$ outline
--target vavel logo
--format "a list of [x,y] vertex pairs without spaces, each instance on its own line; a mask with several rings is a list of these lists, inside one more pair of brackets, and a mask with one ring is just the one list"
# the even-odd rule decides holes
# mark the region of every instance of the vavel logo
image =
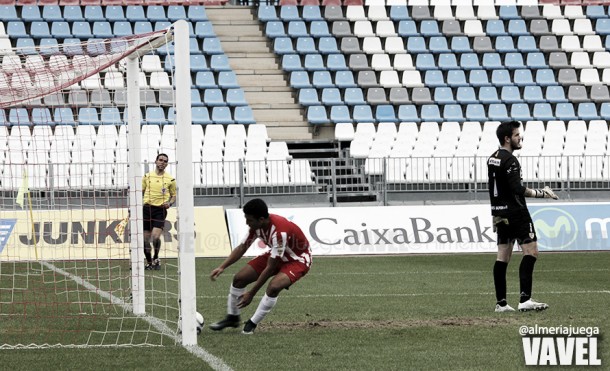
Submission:
[[17,219],[0,219],[0,253],[2,252],[5,246],[8,241],[14,227],[17,221]]
[[578,226],[574,217],[569,213],[558,208],[547,207],[537,210],[532,215],[538,238],[538,246],[542,249],[569,249],[574,247],[573,245],[577,239],[578,235]]

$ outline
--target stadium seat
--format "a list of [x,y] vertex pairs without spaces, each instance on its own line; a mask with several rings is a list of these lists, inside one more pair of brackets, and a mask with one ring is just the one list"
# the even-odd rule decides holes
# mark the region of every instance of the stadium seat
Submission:
[[[456,101],[453,95],[453,91],[452,88],[444,87],[440,87],[435,89],[434,90],[434,101],[440,104],[449,104],[456,103]],[[408,100],[403,103],[403,104],[409,102]],[[406,89],[405,92],[406,94]]]
[[349,110],[349,107],[344,105],[335,105],[330,107],[330,121],[334,123],[351,123],[352,121]]
[[[490,104],[488,107],[488,118],[489,120],[496,121],[504,121],[512,119],[508,114],[507,105],[501,103],[499,104]],[[487,119],[483,120],[477,120],[479,121],[483,121],[487,120]],[[475,120],[470,120],[473,121]]]
[[352,87],[350,88],[346,88],[344,92],[344,99],[343,97],[344,102],[348,105],[362,105],[366,103],[365,101],[363,92],[361,88],[357,87]]
[[387,104],[377,105],[375,111],[375,117],[376,121],[380,123],[389,122],[393,123],[397,122],[396,114],[394,110],[394,105]]
[[556,117],[553,114],[551,104],[547,103],[536,103],[535,105],[534,103],[533,114],[533,118],[536,120],[541,120],[545,121],[552,120]]
[[314,124],[328,124],[330,121],[328,115],[324,106],[310,106],[307,110],[307,119],[309,123]]
[[352,119],[353,117],[354,122],[360,123],[365,122],[373,122],[374,120],[372,110],[370,105],[354,105],[353,108]]
[[302,64],[301,61],[301,57],[297,54],[284,54],[282,57],[282,68],[286,71],[292,72],[293,71],[301,71],[304,69]]
[[[322,90],[321,103],[327,106],[342,105],[343,103],[340,90],[337,88],[326,88]],[[312,97],[311,100],[318,99],[318,94],[316,89],[312,89],[315,91],[309,94],[315,94],[315,97]]]
[[492,86],[493,87],[481,87],[479,90],[478,94],[478,98],[479,102],[485,104],[500,103],[500,99],[498,97],[498,93],[496,88]]
[[275,7],[270,5],[262,5],[258,7],[258,11],[257,15],[259,19],[263,22],[273,21],[274,20],[278,20],[278,19]]
[[439,107],[438,105],[430,104],[426,104],[421,106],[421,110],[420,114],[422,122],[441,122],[442,120],[440,113]]
[[555,109],[555,115],[558,120],[567,121],[573,120],[577,120],[578,118],[575,113],[574,107],[572,103],[557,103]]
[[400,105],[398,109],[398,120],[402,122],[415,122],[417,123],[421,121],[420,117],[417,112],[417,109],[415,105]]

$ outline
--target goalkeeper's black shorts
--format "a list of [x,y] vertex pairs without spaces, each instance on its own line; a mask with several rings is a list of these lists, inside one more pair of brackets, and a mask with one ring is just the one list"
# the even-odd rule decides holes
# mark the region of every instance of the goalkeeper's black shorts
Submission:
[[143,207],[143,231],[152,231],[153,228],[158,228],[163,229],[165,224],[165,220],[167,215],[167,209],[163,207],[159,206],[154,206],[146,204]]
[[500,223],[497,225],[498,245],[512,243],[512,241],[516,241],[520,245],[526,244],[537,241],[537,237],[533,222],[528,211],[516,215],[507,217],[509,224]]

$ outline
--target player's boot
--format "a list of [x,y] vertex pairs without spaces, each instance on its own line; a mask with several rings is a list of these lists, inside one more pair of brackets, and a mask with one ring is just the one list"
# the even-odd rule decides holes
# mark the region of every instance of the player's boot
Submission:
[[251,335],[253,334],[255,329],[256,329],[257,325],[250,320],[248,320],[245,324],[243,330],[242,329],[242,334]]
[[504,312],[513,312],[516,310],[507,304],[503,306],[499,305],[501,304],[496,304],[495,311],[495,312],[499,313]]
[[240,319],[239,315],[228,315],[222,320],[217,322],[210,325],[210,329],[215,331],[219,331],[225,329],[223,328],[229,327],[236,328],[240,326]]
[[160,270],[161,269],[160,264],[160,260],[158,259],[154,259],[154,260],[152,264],[152,269],[156,270]]
[[518,310],[522,312],[536,310],[536,311],[540,311],[548,309],[549,306],[545,303],[540,303],[535,301],[531,299],[530,299],[522,303],[519,303],[518,308]]
[[153,264],[151,263],[147,263],[149,262],[145,263],[145,268],[143,269],[148,270],[153,270],[154,268],[153,269]]

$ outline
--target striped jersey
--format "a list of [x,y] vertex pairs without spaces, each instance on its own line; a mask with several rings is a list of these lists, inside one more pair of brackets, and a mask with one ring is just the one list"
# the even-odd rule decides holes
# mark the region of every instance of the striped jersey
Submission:
[[311,264],[311,250],[309,242],[303,232],[296,224],[281,216],[273,214],[269,214],[270,223],[267,228],[251,229],[243,242],[245,246],[249,246],[258,238],[271,248],[271,257],[275,258],[279,257],[283,262],[299,261],[309,267]]

